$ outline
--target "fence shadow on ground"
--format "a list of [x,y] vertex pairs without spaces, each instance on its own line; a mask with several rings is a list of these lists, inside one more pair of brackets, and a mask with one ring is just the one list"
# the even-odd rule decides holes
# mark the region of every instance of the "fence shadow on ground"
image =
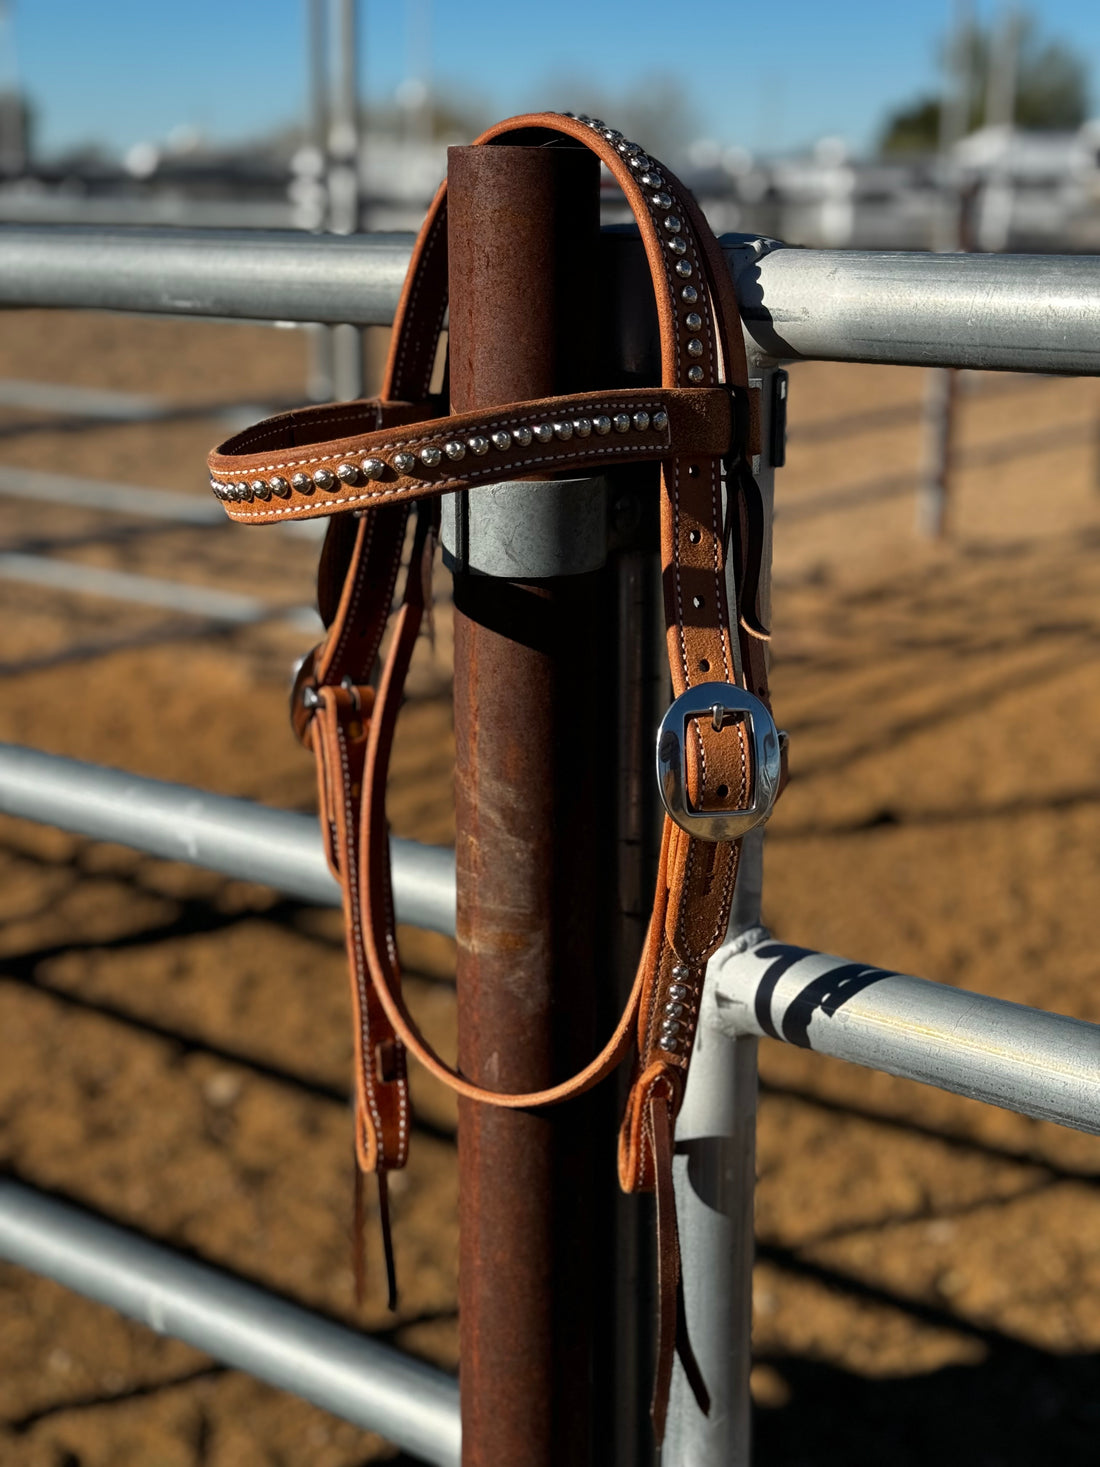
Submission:
[[756,1409],[754,1416],[755,1459],[760,1467],[929,1467],[1034,1467],[1051,1462],[1063,1467],[1094,1467],[1100,1453],[1100,1354],[1058,1356],[1007,1340],[989,1346],[985,1360],[977,1366],[952,1366],[895,1380],[860,1376],[820,1361],[791,1357],[769,1359],[791,1393],[783,1406]]

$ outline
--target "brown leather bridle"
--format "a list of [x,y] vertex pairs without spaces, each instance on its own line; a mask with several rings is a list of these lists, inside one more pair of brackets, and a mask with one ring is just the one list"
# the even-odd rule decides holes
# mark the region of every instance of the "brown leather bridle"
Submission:
[[[375,400],[312,407],[274,417],[231,438],[210,455],[211,486],[232,519],[253,525],[332,515],[319,570],[319,604],[328,635],[303,664],[293,694],[293,724],[317,760],[320,818],[329,863],[342,888],[355,1024],[356,1152],[360,1171],[378,1176],[393,1297],[385,1175],[406,1162],[409,1138],[407,1051],[460,1096],[513,1109],[552,1104],[583,1092],[610,1073],[636,1039],[638,1059],[619,1139],[619,1177],[625,1191],[657,1191],[661,1275],[660,1350],[653,1420],[662,1435],[678,1316],[679,1264],[672,1180],[672,1134],[692,1050],[706,963],[726,934],[743,832],[767,817],[780,782],[780,744],[768,710],[766,636],[756,604],[763,531],[762,509],[749,466],[758,435],[736,297],[721,250],[690,195],[668,170],[598,120],[539,113],[509,120],[482,134],[478,144],[580,144],[594,151],[622,189],[640,230],[656,295],[663,369],[660,387],[575,394],[453,416],[429,390],[447,303],[447,195],[442,186],[419,234],[397,314],[382,394]],[[441,494],[536,473],[545,476],[637,460],[661,463],[661,550],[669,664],[675,700],[660,729],[658,761],[666,815],[652,917],[631,994],[617,1026],[599,1054],[581,1072],[538,1092],[505,1095],[474,1084],[439,1057],[412,1020],[401,995],[384,805],[386,777],[404,680],[428,600]],[[418,511],[403,594],[377,688],[369,683],[390,614],[413,503]],[[738,600],[732,631],[727,602],[727,541],[732,544]]]

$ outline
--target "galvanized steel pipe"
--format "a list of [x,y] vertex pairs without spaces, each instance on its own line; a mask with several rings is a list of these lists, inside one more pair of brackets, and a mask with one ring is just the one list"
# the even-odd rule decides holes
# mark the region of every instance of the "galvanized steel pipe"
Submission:
[[[116,842],[167,860],[181,861],[241,879],[259,882],[318,905],[340,907],[340,890],[326,866],[315,817],[65,758],[14,745],[0,744],[0,812],[50,825],[98,840]],[[453,851],[397,839],[391,843],[397,921],[452,935],[455,927],[455,887]]]
[[223,1362],[288,1391],[383,1437],[416,1457],[439,1467],[457,1467],[461,1455],[458,1382],[435,1369],[240,1279],[10,1179],[0,1177],[0,1256],[113,1308],[161,1334],[181,1339]]
[[271,320],[388,325],[392,321],[411,251],[412,235],[323,236],[294,231],[137,229],[10,225],[0,228],[0,304],[10,306],[65,307]]
[[754,260],[754,250],[728,235],[724,241],[736,274],[747,338],[760,358],[786,362],[801,359],[1093,375],[1100,373],[1100,256],[937,254],[776,249]]
[[1100,1135],[1100,1026],[775,941],[759,929],[722,949],[711,961],[710,1021],[729,1036],[767,1036],[1077,1130]]
[[[750,352],[762,363],[808,359],[1100,375],[1100,256],[964,255],[793,249],[732,234],[722,240],[737,282]],[[0,305],[85,308],[271,320],[387,325],[393,318],[411,251],[411,234],[316,236],[294,231],[134,229],[76,226],[0,226]]]

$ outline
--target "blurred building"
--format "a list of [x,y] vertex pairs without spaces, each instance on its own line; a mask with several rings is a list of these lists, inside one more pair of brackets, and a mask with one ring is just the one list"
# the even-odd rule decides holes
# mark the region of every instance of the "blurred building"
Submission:
[[[940,236],[945,199],[965,192],[979,250],[1100,252],[1100,120],[1072,132],[1031,132],[1009,127],[987,127],[963,139],[946,159],[930,155],[885,160],[854,157],[840,139],[825,137],[801,155],[766,158],[703,140],[691,145],[683,158],[669,160],[696,194],[716,231],[751,231],[815,248],[931,249]],[[120,161],[86,153],[42,165],[30,155],[28,111],[17,94],[0,94],[0,222],[69,222],[324,229],[330,164],[318,148],[293,132],[242,147],[214,147],[192,130],[178,129],[165,143],[139,142]],[[366,129],[358,162],[359,227],[376,230],[414,230],[445,171],[448,140],[396,125]],[[607,177],[606,219],[612,223],[628,218]]]

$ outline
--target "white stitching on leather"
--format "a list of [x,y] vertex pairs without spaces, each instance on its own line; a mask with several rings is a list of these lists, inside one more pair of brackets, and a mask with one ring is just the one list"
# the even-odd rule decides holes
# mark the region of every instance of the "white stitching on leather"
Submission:
[[[376,521],[372,516],[364,533],[364,541],[359,553],[353,588],[352,602],[348,614],[344,619],[333,655],[328,661],[330,675],[333,666],[338,666],[343,660],[348,644],[353,638],[353,628],[366,577],[364,572],[369,562],[370,551],[373,543]],[[392,586],[384,604],[388,608],[392,598]],[[384,633],[385,617],[379,640]],[[395,581],[397,571],[393,572]]]
[[[226,501],[224,506],[230,518],[236,521],[251,519],[272,519],[283,516],[304,514],[326,507],[344,507],[359,503],[379,502],[397,495],[414,495],[432,489],[442,492],[462,488],[499,473],[554,463],[577,461],[579,454],[561,453],[508,461],[495,467],[446,480],[416,481],[366,493],[337,498],[305,500],[300,504],[269,508],[261,511],[241,512]],[[610,446],[599,449],[589,448],[584,456],[590,458],[598,456],[624,455],[645,457],[651,455],[654,444],[641,443]]]
[[[730,657],[731,649],[728,645],[729,631],[729,617],[726,602],[725,587],[719,555],[720,536],[715,533],[712,537],[712,550],[719,638],[721,644],[725,681],[730,684],[734,681],[730,667]],[[721,524],[720,483],[715,460],[710,459],[713,523]]]
[[372,400],[368,406],[358,407],[353,403],[341,404],[339,409],[331,408],[321,411],[317,409],[296,410],[291,414],[283,416],[271,423],[260,423],[253,428],[235,436],[227,441],[235,446],[235,453],[242,454],[247,449],[295,428],[323,425],[344,420],[351,422],[370,416],[374,416],[377,427],[377,404]]
[[[421,394],[426,397],[430,390],[431,380],[439,345],[440,337],[449,302],[449,279],[440,294],[436,317],[430,334],[431,350],[425,356],[422,376],[418,385]],[[449,244],[448,216],[449,212],[448,199],[445,191],[440,202],[438,217],[442,233],[441,237]]]
[[[463,434],[486,434],[507,426],[546,422],[557,416],[550,410],[506,416],[495,415],[480,422],[469,423],[459,430],[445,426],[446,419],[429,430],[413,436],[351,448],[341,453],[326,452],[312,457],[258,465],[240,465],[236,468],[218,467],[210,472],[228,476],[229,484],[251,475],[292,469],[309,465],[348,459],[357,455],[368,455],[441,442],[459,432]],[[638,409],[653,410],[665,408],[664,399],[632,401],[598,400],[583,402],[585,412],[591,414],[602,408],[612,413]],[[591,440],[578,438],[569,453],[596,452],[596,445],[583,449]],[[648,441],[660,447],[671,447],[671,430],[666,428],[660,437]],[[425,480],[426,485],[439,481]]]
[[[394,383],[400,385],[405,369],[405,359],[413,334],[406,326],[415,313],[417,298],[427,273],[428,261],[441,235],[441,226],[446,223],[447,215],[445,195],[420,259],[420,268],[414,272],[413,287],[401,323],[396,327],[399,331],[400,345],[393,375]],[[430,377],[438,342],[438,328],[432,339],[431,360],[422,374],[421,382],[427,377],[430,386]],[[446,301],[446,289],[443,294]]]
[[372,1084],[367,1082],[363,1071],[373,1071],[373,1058],[369,1019],[369,1001],[364,962],[364,950],[359,912],[359,878],[356,845],[359,833],[354,827],[353,812],[350,794],[351,781],[344,729],[339,719],[334,718],[343,775],[346,841],[347,876],[349,888],[354,895],[348,903],[353,929],[359,1026],[363,1049],[361,1070],[357,1077],[357,1091],[361,1083],[376,1130],[376,1146],[384,1162],[384,1131]]

